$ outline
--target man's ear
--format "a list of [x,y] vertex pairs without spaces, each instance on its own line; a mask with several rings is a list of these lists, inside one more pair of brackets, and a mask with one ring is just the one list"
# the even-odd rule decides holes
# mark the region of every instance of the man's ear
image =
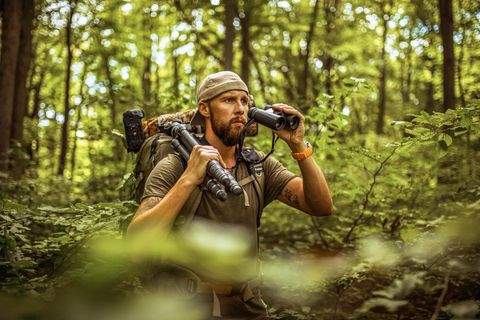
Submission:
[[201,115],[205,118],[209,118],[210,116],[210,109],[209,107],[205,102],[201,101],[198,106],[198,109]]

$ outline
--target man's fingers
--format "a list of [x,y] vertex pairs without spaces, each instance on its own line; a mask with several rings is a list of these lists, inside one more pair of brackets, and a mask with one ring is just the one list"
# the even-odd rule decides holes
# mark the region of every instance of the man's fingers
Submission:
[[222,166],[225,166],[225,164],[219,153],[217,149],[211,146],[207,146],[197,145],[198,146],[194,146],[192,151],[195,152],[201,157],[208,160],[216,160],[220,162]]
[[279,104],[273,104],[272,107],[275,110],[283,112],[286,114],[290,114],[298,116],[302,121],[304,120],[304,116],[302,115],[300,111],[299,111],[293,107],[285,104],[281,104],[281,103]]

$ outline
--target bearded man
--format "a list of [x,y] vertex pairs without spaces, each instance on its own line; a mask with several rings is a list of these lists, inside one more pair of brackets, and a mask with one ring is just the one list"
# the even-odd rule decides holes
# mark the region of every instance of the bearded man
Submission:
[[[226,201],[221,201],[208,192],[203,191],[192,221],[210,221],[225,228],[240,226],[247,232],[248,249],[252,257],[258,257],[258,212],[274,200],[278,200],[307,214],[317,216],[331,215],[333,204],[327,183],[321,169],[312,157],[313,147],[304,140],[304,118],[298,110],[286,104],[275,104],[272,108],[285,114],[299,116],[300,122],[295,130],[283,129],[275,132],[291,149],[293,159],[297,161],[301,173],[300,177],[287,170],[281,163],[270,156],[262,164],[262,169],[257,174],[261,179],[250,172],[248,161],[241,157],[238,149],[242,131],[247,123],[247,115],[250,99],[249,91],[246,85],[237,74],[229,71],[223,71],[207,76],[199,85],[196,95],[198,109],[192,121],[192,125],[204,125],[205,133],[200,145],[194,147],[185,168],[179,155],[171,154],[157,164],[147,180],[141,203],[133,218],[128,230],[129,234],[135,234],[146,228],[155,228],[163,235],[170,233],[176,220],[182,213],[207,174],[207,163],[211,160],[216,160],[238,180],[242,182],[243,194],[229,196]],[[195,266],[183,266],[182,272],[170,273],[174,279],[174,286],[178,291],[186,292],[208,305],[206,318],[237,319],[260,319],[267,318],[267,310],[253,279],[237,278],[233,276],[221,279],[205,272],[196,271]],[[252,270],[258,271],[257,266],[252,266]]]

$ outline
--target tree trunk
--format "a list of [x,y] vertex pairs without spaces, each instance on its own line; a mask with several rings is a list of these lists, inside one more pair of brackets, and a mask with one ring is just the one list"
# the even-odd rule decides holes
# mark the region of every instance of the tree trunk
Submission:
[[235,31],[233,24],[234,19],[235,15],[235,0],[225,0],[225,4],[224,8],[225,12],[225,18],[224,22],[225,26],[224,52],[224,66],[225,70],[233,70],[233,46]]
[[81,120],[82,114],[82,107],[84,103],[84,96],[83,92],[85,80],[88,71],[87,64],[84,64],[84,70],[82,74],[79,91],[78,95],[80,96],[80,102],[77,106],[77,118],[75,122],[74,129],[73,147],[72,147],[70,163],[71,177],[72,181],[74,179],[74,175],[76,163],[77,138],[77,131],[78,131]]
[[144,13],[143,19],[144,41],[145,48],[144,65],[142,76],[142,87],[143,91],[144,107],[148,114],[153,114],[152,101],[152,82],[151,78],[152,70],[152,66],[151,62],[152,58],[152,41],[150,38],[152,31],[152,25],[150,15],[149,13]]
[[173,53],[174,73],[173,89],[175,98],[176,97],[180,97],[179,87],[180,83],[179,72],[179,64],[178,59],[179,59],[177,55]]
[[39,76],[39,80],[34,84],[32,88],[33,90],[33,98],[32,109],[29,115],[30,118],[33,119],[38,117],[38,113],[40,109],[41,95],[41,88],[43,87],[44,79],[46,74],[46,70],[44,69],[40,72]]
[[250,46],[250,19],[251,9],[250,5],[247,0],[244,5],[243,13],[240,13],[241,27],[241,37],[242,35],[241,42],[242,51],[241,68],[241,77],[247,86],[249,86],[249,78],[250,72],[249,68],[250,62],[249,56]]
[[430,74],[431,72],[430,80],[427,84],[427,91],[426,95],[427,97],[424,109],[426,113],[432,114],[435,108],[434,92],[435,92],[434,80],[436,71],[436,66],[435,61],[431,58],[426,57],[425,62],[430,63]]
[[461,37],[460,50],[457,65],[457,78],[459,94],[462,107],[465,108],[466,106],[465,92],[462,81],[463,75],[463,68],[462,70],[465,47],[465,39],[468,34],[464,31],[468,28],[465,22],[464,15],[462,5],[462,1],[460,0],[458,2],[461,30]]
[[439,0],[440,18],[440,29],[442,38],[443,52],[443,98],[444,96],[443,107],[444,111],[445,111],[451,108],[455,108],[455,92],[454,67],[455,63],[454,56],[453,29],[453,9],[452,0]]
[[110,58],[108,54],[109,53],[104,52],[103,54],[102,52],[102,57],[105,70],[105,74],[107,78],[108,84],[108,89],[109,99],[108,103],[110,110],[110,115],[112,124],[112,128],[114,128],[117,123],[116,102],[116,96],[114,88],[114,81],[109,63]]
[[258,82],[259,80],[260,86],[260,87],[264,101],[268,102],[269,101],[269,97],[267,96],[265,79],[263,75],[262,76],[262,71],[257,60],[254,55],[252,51],[253,50],[249,50],[249,56],[257,72]]
[[[325,33],[326,35],[326,40],[331,46],[327,45],[327,48],[332,46],[332,37],[335,26],[336,14],[338,10],[338,0],[333,0],[329,1],[324,1],[324,10],[326,25],[326,29]],[[331,76],[332,70],[334,66],[335,61],[331,54],[328,51],[325,53],[326,57],[324,60],[324,69],[326,78],[325,85],[325,90],[328,95],[333,95],[333,84]],[[334,7],[334,11],[330,9]]]
[[12,117],[14,105],[15,85],[16,67],[20,44],[22,6],[22,2],[18,1],[6,1],[4,4],[2,27],[2,40],[0,64],[0,147],[0,171],[8,171],[8,152],[10,144],[12,121]]
[[72,29],[72,22],[78,0],[71,0],[69,3],[70,10],[67,23],[66,30],[66,42],[67,56],[66,73],[64,95],[64,121],[62,125],[61,134],[61,145],[59,161],[59,165],[57,175],[63,176],[66,164],[66,158],[68,150],[68,129],[69,123],[70,101],[70,89],[71,67],[73,58],[72,51],[71,37]]
[[386,42],[388,30],[388,19],[389,21],[388,13],[386,9],[386,4],[382,4],[382,9],[383,32],[382,41],[382,48],[380,60],[380,74],[379,95],[378,114],[376,126],[376,134],[384,134],[384,125],[386,109],[386,91],[387,71],[386,48]]
[[[27,81],[32,55],[32,35],[34,12],[34,0],[22,0],[22,24],[21,29],[19,50],[16,69],[15,84],[14,109],[13,107],[11,138],[20,147],[18,151],[23,150],[22,146],[23,142],[23,122],[28,106],[28,98]],[[18,152],[14,152],[11,159],[10,166],[11,171],[14,176],[19,177],[24,174],[25,166],[24,157]]]
[[409,32],[409,36],[405,39],[408,44],[407,50],[405,52],[405,57],[402,61],[401,68],[401,84],[400,82],[401,88],[401,92],[402,102],[406,103],[410,101],[410,96],[412,77],[412,47],[410,43],[412,39],[411,35],[414,29],[410,27]]
[[306,39],[306,45],[305,54],[302,55],[302,59],[303,71],[299,79],[299,85],[298,87],[299,97],[302,101],[300,102],[305,103],[307,100],[308,86],[309,72],[310,70],[309,63],[311,51],[311,46],[314,35],[318,14],[319,4],[319,0],[316,0],[312,12],[309,28]]
[[413,49],[411,43],[410,45],[411,35],[413,31],[413,28],[411,27],[409,32],[410,36],[409,37],[409,41],[407,53],[407,79],[405,97],[405,102],[409,102],[410,100],[410,96],[412,80],[413,68],[413,63],[412,58],[413,54],[412,53]]

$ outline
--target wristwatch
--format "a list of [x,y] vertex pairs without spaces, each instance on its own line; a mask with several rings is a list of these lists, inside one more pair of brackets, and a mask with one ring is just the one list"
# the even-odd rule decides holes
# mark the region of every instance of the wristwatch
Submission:
[[313,153],[313,147],[311,143],[307,142],[305,142],[307,146],[307,149],[302,152],[300,152],[296,153],[292,152],[292,157],[296,160],[304,160],[311,156]]

